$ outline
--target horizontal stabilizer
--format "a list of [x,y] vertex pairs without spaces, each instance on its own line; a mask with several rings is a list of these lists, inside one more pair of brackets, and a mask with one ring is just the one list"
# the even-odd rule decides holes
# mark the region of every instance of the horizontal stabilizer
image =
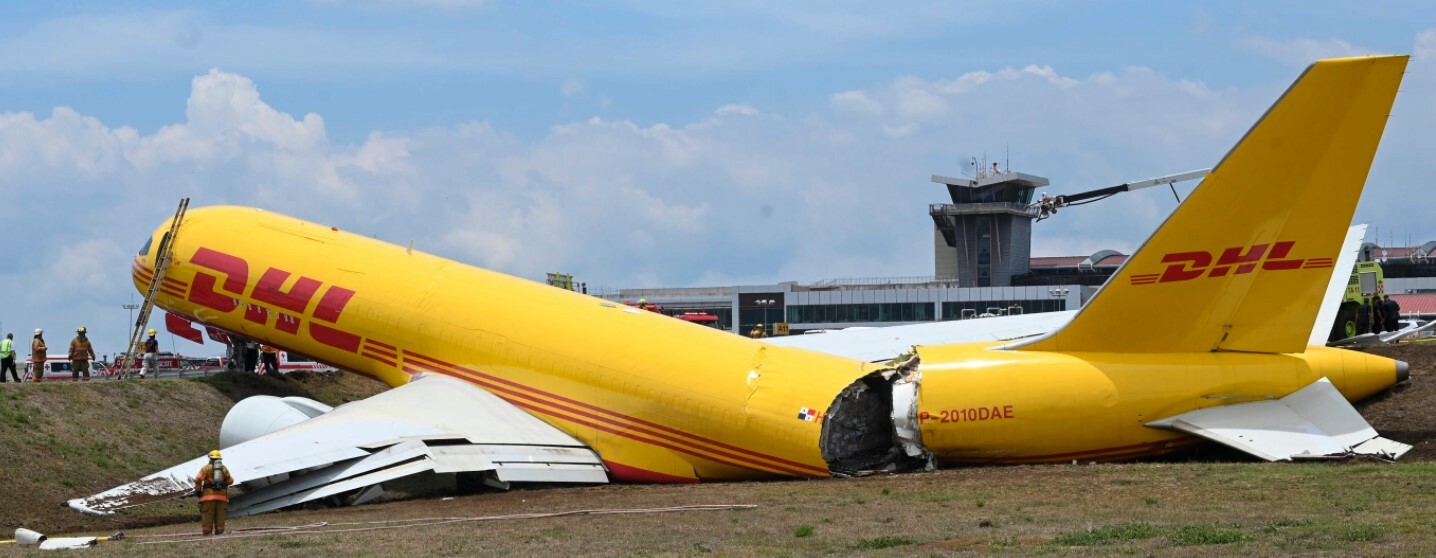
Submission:
[[1147,426],[1182,431],[1208,439],[1271,461],[1349,457],[1363,455],[1394,461],[1410,450],[1412,446],[1379,437],[1377,433],[1325,377],[1281,399],[1204,408],[1148,423]]

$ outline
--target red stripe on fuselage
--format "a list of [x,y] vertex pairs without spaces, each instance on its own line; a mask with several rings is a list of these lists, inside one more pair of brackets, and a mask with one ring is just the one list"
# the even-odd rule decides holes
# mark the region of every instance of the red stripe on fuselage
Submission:
[[1199,439],[1189,437],[1170,440],[1065,453],[1025,456],[955,457],[938,457],[941,462],[1014,462],[1059,461],[1071,459],[1111,459],[1118,455],[1126,458],[1165,453],[1178,449],[1183,449],[1200,441]]
[[[660,433],[640,428],[605,417],[507,388],[466,373],[446,370],[410,359],[404,366],[404,370],[413,372],[409,364],[434,372],[459,378],[479,385],[518,406],[617,435],[653,445],[737,467],[768,473],[778,472],[796,476],[815,476],[810,473],[803,472],[763,462],[747,457],[699,445]],[[576,417],[583,417],[625,430],[620,430]],[[551,409],[541,408],[535,405],[544,405],[572,415],[562,414]],[[746,453],[755,453],[748,450],[741,450]],[[698,450],[712,455],[700,454]],[[526,402],[519,399],[526,399],[533,403]],[[643,438],[639,434],[650,438]]]
[[698,483],[699,479],[666,474],[629,466],[605,459],[603,462],[614,479],[627,482],[656,483]]
[[366,342],[373,345],[386,349],[391,352],[396,352],[398,347],[384,343],[378,341],[373,339],[367,339]]
[[[442,366],[482,377],[572,405],[585,408],[637,424],[664,431],[691,439],[695,441],[746,454],[758,458],[810,471],[807,475],[825,476],[831,474],[828,470],[784,459],[728,444],[606,409],[584,402],[540,390],[508,380],[442,361],[422,354],[406,351],[406,356],[423,359]],[[409,359],[410,363],[419,364],[412,359]]]
[[364,351],[368,351],[378,355],[384,356],[391,360],[398,360],[397,354],[374,345],[373,341],[366,341],[366,346],[362,347]]
[[367,352],[362,352],[362,356],[366,357],[384,364],[390,367],[396,367],[397,365],[395,362]]

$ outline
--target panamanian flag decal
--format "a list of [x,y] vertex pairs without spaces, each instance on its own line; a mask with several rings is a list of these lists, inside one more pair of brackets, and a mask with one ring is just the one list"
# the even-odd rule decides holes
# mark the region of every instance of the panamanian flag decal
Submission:
[[801,420],[807,421],[811,422],[815,420],[817,414],[816,410],[806,407],[802,407],[799,412],[797,417]]

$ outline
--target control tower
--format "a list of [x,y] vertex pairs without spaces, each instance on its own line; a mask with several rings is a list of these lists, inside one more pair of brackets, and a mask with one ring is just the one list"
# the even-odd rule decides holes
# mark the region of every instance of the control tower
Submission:
[[1038,213],[1037,208],[1030,206],[1036,188],[1049,185],[1048,179],[1023,173],[997,170],[995,163],[992,169],[979,169],[976,178],[956,178],[933,175],[931,181],[947,186],[952,203],[930,204],[929,212],[935,224],[935,275],[940,279],[955,280],[960,287],[1010,287],[1012,276],[1030,272],[1031,226]]

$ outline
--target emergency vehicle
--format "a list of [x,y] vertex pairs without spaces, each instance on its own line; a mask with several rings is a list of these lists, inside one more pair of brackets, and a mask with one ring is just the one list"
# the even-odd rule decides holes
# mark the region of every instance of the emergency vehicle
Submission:
[[[47,359],[43,364],[42,375],[39,381],[68,381],[73,380],[71,362],[67,355],[47,355]],[[114,379],[115,371],[100,361],[93,359],[89,361],[91,379]],[[26,361],[22,381],[31,381],[34,376],[34,363]]]

